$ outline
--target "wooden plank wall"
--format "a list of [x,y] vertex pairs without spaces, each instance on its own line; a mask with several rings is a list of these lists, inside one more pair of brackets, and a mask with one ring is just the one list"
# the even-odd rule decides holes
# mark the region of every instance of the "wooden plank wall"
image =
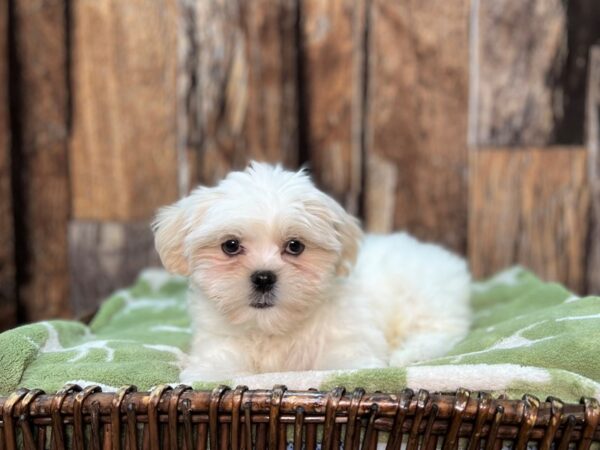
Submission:
[[15,57],[10,61],[16,66],[11,68],[17,76],[11,79],[11,102],[15,112],[12,117],[13,172],[14,224],[16,247],[16,275],[20,320],[32,321],[50,317],[70,317],[72,310],[68,295],[67,228],[70,202],[68,184],[68,153],[69,113],[67,31],[67,4],[65,0],[49,0],[40,4],[26,0],[13,0],[11,4],[12,51]]
[[[580,87],[587,77],[588,59],[585,54],[593,43],[599,40],[600,7],[587,0],[566,3],[559,0],[499,1],[475,0],[471,11],[470,104],[469,131],[470,156],[469,255],[474,276],[486,276],[513,262],[524,264],[546,279],[561,281],[576,292],[600,292],[592,280],[600,265],[588,257],[590,247],[595,248],[600,237],[590,226],[588,215],[590,182],[595,185],[598,173],[588,178],[588,151],[583,145],[585,98]],[[569,147],[563,147],[567,135]],[[578,123],[571,116],[581,117]]]
[[141,267],[158,264],[153,247],[148,221],[158,207],[176,200],[178,196],[178,141],[177,108],[179,16],[177,1],[173,0],[115,2],[107,0],[93,2],[77,1],[73,3],[73,126],[70,144],[70,182],[72,205],[69,239],[71,285],[77,313],[83,313],[96,304],[99,298],[132,281]]
[[588,252],[587,269],[588,291],[600,293],[600,46],[594,46],[590,51],[589,67],[588,92],[586,107],[586,140],[588,151],[588,173],[590,182],[591,200],[591,211],[590,236]]
[[[420,238],[441,242],[456,251],[464,253],[466,246],[467,194],[467,155],[466,132],[468,105],[468,22],[469,4],[468,0],[432,1],[411,0],[399,3],[376,0],[372,2],[369,47],[369,82],[368,86],[366,166],[367,173],[365,214],[367,227],[385,232],[400,228],[409,229]],[[447,122],[451,116],[452,126]]]
[[359,214],[361,207],[361,198],[364,182],[363,161],[365,106],[365,72],[366,56],[365,52],[367,25],[367,0],[303,0],[301,4],[301,53],[303,60],[300,90],[305,92],[301,118],[304,122],[305,141],[299,143],[310,152],[303,156],[309,160],[319,186],[331,194],[352,213]]
[[[261,0],[253,1],[145,0],[117,1],[47,0],[41,5],[24,0],[0,0],[0,59],[0,89],[0,233],[9,238],[0,242],[0,329],[20,321],[85,314],[110,292],[132,281],[142,267],[158,264],[148,224],[157,206],[172,202],[198,183],[213,184],[230,170],[243,167],[250,159],[283,162],[287,167],[309,166],[317,184],[362,218],[368,231],[385,232],[400,228],[469,256],[474,274],[483,277],[512,263],[524,263],[544,277],[565,283],[575,290],[600,292],[599,203],[597,163],[597,65],[588,65],[588,49],[600,39],[600,7],[592,0],[402,0]],[[584,118],[586,94],[588,134],[584,145]]]
[[197,20],[190,48],[197,51],[195,72],[197,84],[190,107],[198,112],[196,125],[199,141],[197,162],[199,182],[212,185],[233,168],[243,168],[249,159],[280,161],[289,166],[296,166],[298,161],[297,65],[297,4],[291,0],[258,0],[254,1],[235,0],[235,1],[195,2]]
[[9,98],[8,42],[9,10],[8,0],[0,0],[0,236],[3,236],[0,240],[0,330],[6,329],[17,324],[17,313],[14,250],[14,232],[11,177],[11,140]]
[[74,219],[103,221],[108,220],[123,221],[146,220],[157,206],[177,198],[177,157],[176,148],[177,126],[177,53],[178,21],[177,2],[173,0],[129,0],[125,2],[101,0],[93,2],[77,1],[73,3],[73,126],[70,155],[72,202],[72,215]]
[[497,271],[515,262],[534,268],[539,275],[549,280],[559,280],[579,292],[585,284],[585,269],[589,199],[587,181],[587,151],[581,147],[572,148],[554,147],[555,148],[483,149],[473,153],[471,164],[471,179],[469,229],[470,261],[476,276],[484,276]]
[[554,108],[560,89],[557,68],[564,64],[567,35],[567,11],[562,0],[530,0],[526,1],[506,0],[475,0],[472,19],[476,30],[472,34],[473,55],[472,64],[471,92],[474,97],[470,129],[471,144],[475,146],[546,146],[554,143],[556,115],[561,113]]

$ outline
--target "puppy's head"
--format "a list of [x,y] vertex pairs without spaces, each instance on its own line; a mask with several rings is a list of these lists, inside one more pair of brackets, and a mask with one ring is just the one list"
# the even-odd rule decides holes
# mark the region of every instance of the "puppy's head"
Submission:
[[362,233],[355,218],[345,212],[339,204],[316,188],[304,171],[292,172],[267,164],[253,163],[244,172],[232,172],[214,188],[200,187],[179,202],[160,210],[153,224],[156,247],[164,265],[169,271],[188,276],[196,288],[200,289],[208,300],[214,302],[219,312],[234,324],[256,326],[266,332],[279,333],[287,331],[298,321],[308,316],[324,300],[323,295],[332,285],[337,276],[346,276],[354,264]]

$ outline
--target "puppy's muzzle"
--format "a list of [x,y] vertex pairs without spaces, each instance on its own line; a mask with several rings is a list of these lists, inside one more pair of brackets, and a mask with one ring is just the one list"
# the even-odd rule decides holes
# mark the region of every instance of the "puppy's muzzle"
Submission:
[[259,292],[264,293],[270,292],[273,288],[277,280],[277,277],[275,273],[271,271],[256,271],[251,276],[251,280],[253,284],[255,289]]

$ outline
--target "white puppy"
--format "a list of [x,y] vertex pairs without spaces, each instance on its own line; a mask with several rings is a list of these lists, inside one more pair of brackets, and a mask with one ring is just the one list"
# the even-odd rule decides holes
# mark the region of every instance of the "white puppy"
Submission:
[[398,366],[443,355],[468,332],[469,324],[469,273],[464,260],[438,246],[421,243],[404,232],[387,236],[363,235],[357,221],[330,197],[318,190],[304,171],[292,172],[267,164],[253,163],[244,171],[231,173],[214,188],[199,187],[183,200],[160,210],[153,225],[157,250],[164,265],[169,271],[190,277],[189,307],[194,333],[188,362],[181,376],[182,381],[217,380],[261,372],[363,368]]

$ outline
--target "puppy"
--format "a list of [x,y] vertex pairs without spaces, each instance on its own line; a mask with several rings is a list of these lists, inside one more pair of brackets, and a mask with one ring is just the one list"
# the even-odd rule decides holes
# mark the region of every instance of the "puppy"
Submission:
[[367,368],[399,366],[444,355],[468,332],[470,272],[462,259],[436,245],[422,243],[405,233],[383,236],[363,234],[356,219],[350,215],[333,199],[316,188],[305,171],[292,172],[263,163],[253,163],[244,171],[231,173],[214,188],[199,187],[187,197],[159,211],[153,225],[156,248],[166,269],[190,278],[189,306],[194,332],[189,358],[181,375],[182,381],[217,380],[263,372]]

